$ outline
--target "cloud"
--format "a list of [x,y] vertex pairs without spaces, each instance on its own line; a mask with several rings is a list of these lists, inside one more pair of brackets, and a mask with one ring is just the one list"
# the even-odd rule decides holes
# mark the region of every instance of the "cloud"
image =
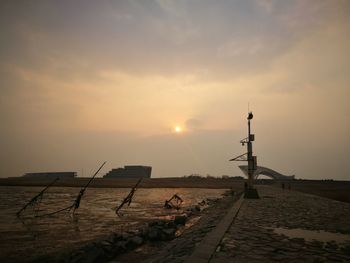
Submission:
[[222,58],[230,58],[235,57],[248,56],[257,55],[258,53],[263,51],[265,47],[260,38],[253,38],[251,39],[245,39],[233,40],[224,44],[223,45],[218,47],[218,51],[217,52],[219,57]]
[[[116,156],[121,165],[128,160],[154,162],[163,175],[171,173],[171,169],[177,169],[175,174],[184,175],[193,164],[208,163],[199,169],[228,173],[222,161],[231,150],[223,141],[231,140],[229,133],[234,131],[240,134],[239,139],[246,134],[246,114],[248,101],[255,115],[254,128],[257,134],[257,149],[262,161],[282,172],[294,166],[300,175],[306,169],[311,177],[324,176],[331,170],[326,167],[341,167],[340,161],[334,161],[325,153],[319,155],[319,150],[345,155],[350,147],[347,135],[350,131],[348,98],[349,94],[349,1],[218,1],[214,4],[210,1],[152,1],[52,2],[48,1],[20,4],[14,1],[1,3],[0,13],[0,53],[1,57],[0,76],[2,80],[0,100],[0,118],[3,124],[0,137],[11,154],[1,162],[8,172],[15,166],[18,155],[23,168],[39,166],[39,160],[52,151],[58,155],[68,153],[80,133],[89,137],[78,146],[88,152],[94,140],[100,141],[110,156]],[[185,124],[192,132],[184,145],[169,136],[172,126],[177,123]],[[163,151],[171,155],[173,149],[176,153],[176,162],[164,160]],[[97,159],[105,152],[100,149],[85,160]],[[146,136],[155,136],[151,143],[135,141]],[[312,164],[304,162],[310,156],[319,156],[321,163],[314,158]],[[68,158],[60,158],[62,166],[70,168]],[[213,147],[218,157],[211,162],[209,156]],[[52,150],[49,142],[51,138],[60,142]],[[342,145],[334,146],[334,138],[342,138]],[[312,174],[310,166],[322,167]],[[64,144],[64,136],[75,138]],[[129,148],[127,143],[119,142],[125,140],[134,146]],[[35,144],[41,150],[36,156]],[[116,144],[102,140],[104,136]],[[31,151],[35,165],[30,163]],[[47,162],[53,166],[54,161],[47,158]],[[159,147],[157,153],[152,147]],[[296,157],[295,152],[302,152]],[[188,149],[194,147],[193,153]],[[342,168],[336,171],[341,174]]]

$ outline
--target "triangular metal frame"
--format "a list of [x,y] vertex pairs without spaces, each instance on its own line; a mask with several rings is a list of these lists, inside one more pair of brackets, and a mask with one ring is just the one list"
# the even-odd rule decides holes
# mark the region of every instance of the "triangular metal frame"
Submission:
[[230,161],[248,161],[247,157],[248,153],[247,152],[234,158],[229,160]]

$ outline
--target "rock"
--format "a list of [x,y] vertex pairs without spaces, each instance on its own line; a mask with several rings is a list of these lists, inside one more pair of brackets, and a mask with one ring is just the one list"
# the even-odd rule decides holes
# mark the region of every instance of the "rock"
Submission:
[[110,254],[113,249],[113,244],[106,240],[103,240],[103,241],[99,243],[99,247],[101,247],[104,251],[105,253]]
[[336,230],[336,232],[339,232],[343,234],[350,234],[350,226],[346,225],[342,226],[339,226]]
[[119,252],[117,253],[124,252],[127,250],[127,241],[118,241],[114,247],[114,251]]
[[110,235],[104,240],[110,243],[111,244],[115,243],[117,241],[116,238],[116,234],[112,234]]
[[166,223],[166,221],[162,220],[156,220],[158,221],[153,221],[148,223],[149,227],[158,226],[164,226]]
[[207,198],[206,200],[207,204],[210,204],[215,203],[220,199],[218,198]]
[[125,232],[121,234],[121,239],[124,240],[128,240],[129,239],[131,235],[127,233],[125,233]]
[[87,252],[95,248],[95,245],[92,243],[90,243],[86,245],[81,249],[85,252]]
[[131,238],[128,241],[128,243],[131,243],[133,247],[136,247],[142,245],[144,241],[142,237],[138,236],[135,236]]
[[176,225],[174,221],[169,221],[168,223],[167,221],[166,228],[176,228]]
[[314,256],[313,258],[313,262],[316,263],[323,263],[327,262],[326,258],[319,256]]
[[152,221],[148,223],[148,226],[151,227],[156,226],[158,223],[158,221]]
[[145,237],[143,238],[147,238],[149,231],[149,227],[145,227],[143,228],[142,228],[140,232],[140,236]]
[[148,229],[148,236],[147,234],[148,239],[152,241],[156,241],[160,239],[160,233],[158,232],[160,232],[156,227],[152,227]]
[[180,216],[175,216],[174,223],[177,225],[185,225],[187,218],[187,216],[185,215],[178,215]]
[[202,206],[206,205],[206,201],[204,200],[202,200],[202,201],[197,204],[201,206]]
[[89,263],[91,263],[103,261],[104,258],[106,257],[104,252],[102,248],[96,247],[93,248],[86,252],[85,257],[85,258],[84,262]]
[[99,244],[104,247],[106,246],[110,246],[113,244],[108,240],[104,240],[99,243]]
[[324,248],[328,249],[332,249],[331,250],[333,249],[336,250],[338,249],[338,245],[334,242],[327,242],[324,247]]
[[69,259],[64,260],[64,262],[75,263],[84,262],[84,258],[85,252],[84,250],[79,250],[75,252],[74,252],[70,255]]
[[197,212],[201,211],[201,209],[199,205],[197,205],[194,207],[195,211],[199,211]]
[[185,211],[189,211],[192,215],[192,213],[196,213],[201,211],[201,209],[199,205],[195,205],[197,206],[191,207]]
[[119,241],[123,240],[123,236],[121,234],[117,233],[113,234],[111,238],[109,240],[113,242],[111,243],[115,243]]
[[175,238],[176,229],[174,228],[166,228],[168,229],[163,229],[161,235],[161,239],[164,240],[171,240]]
[[347,254],[350,255],[350,245],[346,245],[341,247],[341,251],[342,251]]
[[192,216],[193,212],[191,208],[186,209],[186,213],[185,211],[187,217],[188,217]]

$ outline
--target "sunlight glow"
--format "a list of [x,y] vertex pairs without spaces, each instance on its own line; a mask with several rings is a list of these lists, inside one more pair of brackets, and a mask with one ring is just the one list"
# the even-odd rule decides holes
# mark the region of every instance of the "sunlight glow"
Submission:
[[184,131],[183,130],[180,126],[175,126],[174,130],[176,133],[180,133]]

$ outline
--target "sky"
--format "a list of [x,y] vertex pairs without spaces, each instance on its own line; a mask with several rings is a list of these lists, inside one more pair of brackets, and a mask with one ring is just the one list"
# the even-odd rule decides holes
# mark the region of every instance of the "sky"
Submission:
[[[247,111],[253,111],[252,129],[256,139],[252,148],[260,165],[297,178],[349,180],[350,132],[350,0],[240,0],[222,1],[191,0],[69,1],[34,0],[30,1],[2,0],[0,6],[0,177],[20,176],[27,172],[62,171],[77,171],[79,176],[91,176],[103,161],[108,161],[100,176],[114,168],[132,164],[149,165],[153,167],[152,177],[174,177],[192,174],[240,176],[239,163],[227,161],[247,150],[238,143],[247,135]],[[175,126],[181,127],[181,132],[175,132]]]

